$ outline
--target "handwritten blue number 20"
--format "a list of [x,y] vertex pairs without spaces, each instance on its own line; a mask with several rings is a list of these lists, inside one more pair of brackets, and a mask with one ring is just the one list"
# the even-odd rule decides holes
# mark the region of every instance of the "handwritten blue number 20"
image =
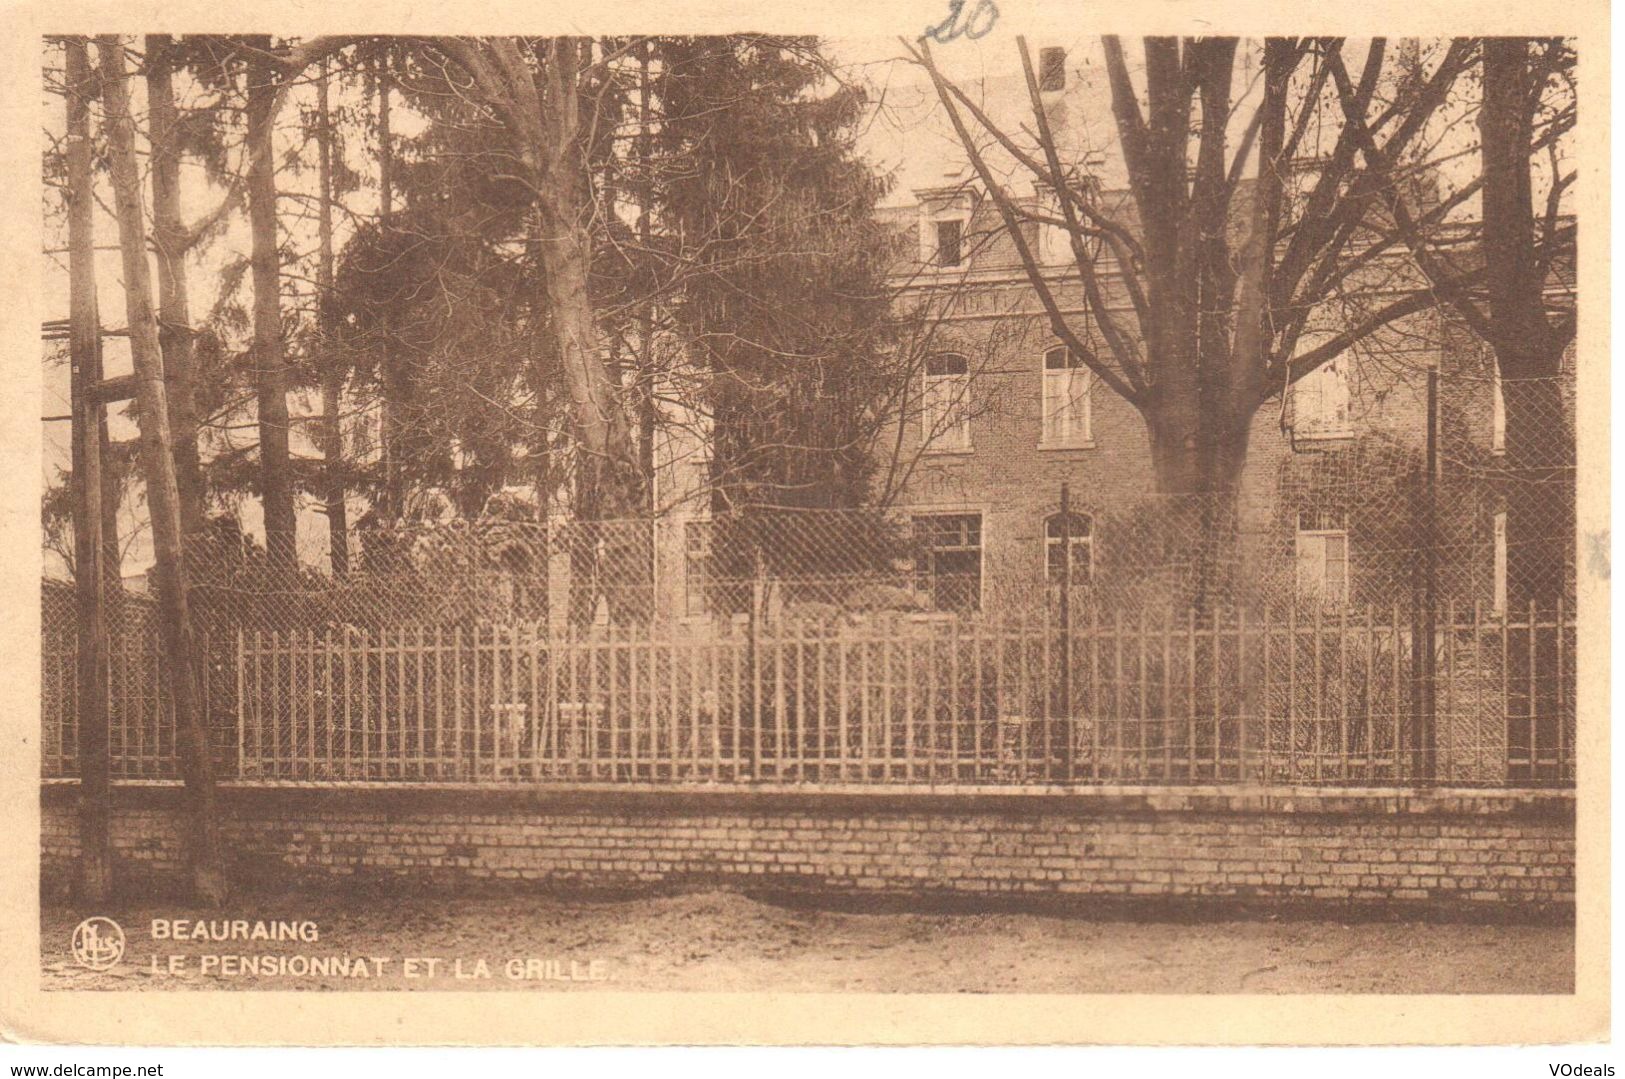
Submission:
[[949,0],[949,16],[939,24],[925,28],[924,35],[939,44],[945,44],[961,36],[971,40],[979,39],[990,31],[997,20],[999,12],[994,0],[978,0],[974,8],[967,14],[964,10],[966,0]]

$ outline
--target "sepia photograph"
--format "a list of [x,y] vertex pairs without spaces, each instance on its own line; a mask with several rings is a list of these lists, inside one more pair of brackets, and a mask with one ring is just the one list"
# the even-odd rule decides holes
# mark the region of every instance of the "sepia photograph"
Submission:
[[46,33],[38,41],[39,212],[38,708],[25,733],[37,760],[38,990],[51,994],[222,994],[493,991],[548,997],[649,993],[1249,996],[1262,1024],[1274,997],[1571,999],[1577,991],[1577,803],[1606,789],[1606,756],[1586,761],[1586,692],[1606,695],[1607,671],[1584,657],[1607,586],[1607,532],[1581,543],[1579,477],[1607,481],[1606,435],[1583,439],[1584,365],[1608,361],[1581,329],[1579,239],[1606,169],[1582,167],[1581,84],[1601,40],[1554,36],[1251,36],[1096,33],[1091,22],[1003,23],[992,0],[959,0],[883,35],[736,32],[539,36],[283,33]]

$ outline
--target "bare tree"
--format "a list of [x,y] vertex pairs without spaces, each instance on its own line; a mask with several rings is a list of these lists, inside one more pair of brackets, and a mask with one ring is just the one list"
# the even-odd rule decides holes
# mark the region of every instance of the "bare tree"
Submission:
[[501,120],[520,176],[533,192],[538,213],[536,246],[543,271],[541,289],[571,405],[574,432],[583,461],[577,477],[577,512],[586,519],[628,516],[644,510],[643,472],[633,431],[607,367],[588,284],[595,217],[585,145],[596,117],[597,98],[583,94],[582,83],[602,60],[593,60],[593,42],[577,38],[528,39],[441,37],[432,44],[464,70],[472,81],[469,93]]
[[[1483,45],[1484,99],[1479,121],[1483,170],[1483,242],[1485,262],[1495,269],[1487,278],[1482,310],[1472,312],[1474,300],[1456,292],[1456,307],[1482,332],[1494,350],[1505,397],[1506,451],[1515,486],[1512,496],[1525,500],[1515,526],[1509,518],[1508,583],[1510,599],[1553,602],[1563,594],[1565,558],[1573,543],[1574,444],[1569,430],[1559,377],[1562,355],[1575,336],[1577,309],[1565,288],[1552,297],[1551,280],[1561,264],[1572,270],[1577,226],[1559,215],[1562,193],[1576,178],[1575,170],[1563,171],[1554,152],[1544,215],[1536,218],[1530,172],[1543,84],[1552,76],[1572,69],[1573,55],[1561,42],[1543,42],[1538,52],[1526,38],[1490,38]],[[1572,125],[1571,110],[1554,118],[1541,137],[1550,146],[1552,125]]]
[[[1573,270],[1578,226],[1561,208],[1578,172],[1564,164],[1563,146],[1575,123],[1572,47],[1563,41],[1520,38],[1458,40],[1451,48],[1481,55],[1482,99],[1478,112],[1480,172],[1462,191],[1481,193],[1482,214],[1479,227],[1445,245],[1431,234],[1425,217],[1393,180],[1397,162],[1382,151],[1357,105],[1357,91],[1340,65],[1332,68],[1346,122],[1359,140],[1367,169],[1380,183],[1386,209],[1428,282],[1494,353],[1505,403],[1506,500],[1513,512],[1508,513],[1507,588],[1511,603],[1552,603],[1565,592],[1565,565],[1573,545],[1574,442],[1563,394],[1561,359],[1575,336],[1577,313],[1573,290],[1562,277]],[[1536,214],[1533,177],[1539,172],[1546,188],[1542,213]]]
[[[929,73],[948,118],[1009,235],[1056,336],[1073,349],[1105,386],[1135,406],[1146,424],[1158,487],[1163,493],[1206,496],[1220,514],[1232,512],[1254,415],[1284,388],[1383,328],[1439,303],[1428,282],[1385,293],[1312,347],[1301,347],[1328,310],[1359,286],[1362,268],[1404,249],[1380,215],[1379,181],[1357,166],[1359,131],[1346,123],[1326,147],[1304,141],[1346,45],[1341,39],[1270,38],[1261,44],[1262,87],[1237,86],[1237,38],[1144,39],[1142,94],[1120,39],[1102,39],[1116,138],[1129,179],[1129,201],[1106,206],[1077,161],[1066,160],[1054,134],[1025,41],[1018,42],[1033,114],[1030,134],[1003,127],[938,70],[925,43],[909,49]],[[1368,48],[1349,103],[1381,140],[1376,152],[1395,163],[1414,151],[1470,61],[1471,47],[1454,43],[1408,94],[1387,98],[1377,92],[1392,81],[1380,38]],[[1084,316],[1067,315],[1055,283],[1044,274],[1026,227],[1034,224],[1063,230],[1083,294]],[[991,138],[1054,202],[1023,199],[997,177],[983,144]],[[1453,196],[1429,207],[1422,221],[1436,225],[1460,200]],[[1297,166],[1303,156],[1314,159],[1308,175]]]

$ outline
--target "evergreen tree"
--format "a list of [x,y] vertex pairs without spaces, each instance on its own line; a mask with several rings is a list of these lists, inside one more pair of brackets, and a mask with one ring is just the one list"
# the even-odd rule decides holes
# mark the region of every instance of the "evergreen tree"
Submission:
[[855,132],[864,110],[863,91],[845,85],[826,92],[827,68],[813,39],[740,36],[659,40],[657,92],[662,106],[656,202],[671,241],[679,282],[673,312],[692,364],[701,369],[711,428],[712,497],[719,511],[749,506],[844,508],[862,505],[868,497],[876,406],[889,384],[886,356],[891,296],[885,283],[892,245],[874,212],[885,184],[854,150]]

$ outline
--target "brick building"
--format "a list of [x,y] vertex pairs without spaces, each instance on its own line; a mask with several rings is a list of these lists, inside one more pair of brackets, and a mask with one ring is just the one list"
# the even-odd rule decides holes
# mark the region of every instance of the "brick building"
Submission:
[[[1145,583],[1163,571],[1158,531],[1202,527],[1192,500],[1159,495],[1145,424],[1139,412],[1100,381],[1056,337],[995,208],[967,182],[916,191],[916,203],[890,211],[913,256],[898,272],[904,304],[918,304],[936,328],[913,415],[902,417],[901,451],[914,470],[893,502],[934,554],[923,576],[975,579],[930,585],[945,606],[980,606],[1027,597],[1065,572],[1062,545],[1072,550],[1073,581],[1102,594],[1159,598]],[[1504,597],[1505,517],[1489,482],[1505,431],[1493,358],[1442,308],[1409,317],[1325,365],[1264,405],[1254,417],[1237,507],[1240,542],[1233,556],[1268,598],[1316,596],[1333,602],[1393,602],[1421,541],[1416,529],[1413,471],[1422,466],[1427,442],[1429,371],[1438,372],[1439,540],[1444,577],[1458,600],[1495,605]],[[1065,239],[1032,224],[1028,243],[1053,270],[1045,274],[1068,319],[1104,351],[1106,345],[1087,320],[1081,286]],[[1380,264],[1372,270],[1374,296],[1399,289],[1404,267]],[[1098,195],[1116,217],[1129,216],[1126,191]],[[1071,515],[1060,517],[1062,485],[1068,486]],[[1300,346],[1306,351],[1324,338],[1313,334]]]
[[[900,308],[917,314],[923,346],[894,438],[883,439],[876,497],[913,537],[911,587],[925,606],[964,609],[1043,603],[1066,573],[1084,595],[1129,606],[1176,601],[1191,588],[1190,546],[1169,538],[1214,529],[1209,506],[1158,494],[1145,420],[1057,339],[1002,219],[957,153],[954,137],[922,121],[900,136],[902,196],[882,211],[900,239],[894,284]],[[1253,600],[1319,600],[1340,607],[1408,602],[1419,558],[1429,546],[1438,552],[1440,599],[1497,611],[1506,603],[1507,500],[1500,480],[1505,418],[1493,356],[1442,304],[1394,322],[1268,400],[1254,415],[1235,513],[1239,540],[1213,555]],[[1092,149],[1089,124],[1110,116],[1106,90],[1055,48],[1040,53],[1041,97],[1057,141],[1106,215],[1136,231],[1138,218],[1120,163]],[[707,571],[704,448],[684,422],[685,436],[662,449],[662,481],[677,511],[657,561],[669,611],[698,614],[705,606],[692,582]],[[1398,244],[1351,276],[1336,301],[1321,304],[1298,346],[1301,355],[1347,327],[1380,301],[1425,284]],[[1073,330],[1105,354],[1108,346],[1087,316],[1082,287],[1065,232],[1028,221],[1026,238]],[[993,74],[977,84],[987,113],[1031,122],[1026,85],[1017,76]],[[1429,373],[1437,379],[1436,470],[1431,497],[1420,475],[1427,455]],[[1129,311],[1123,280],[1107,256],[1100,273],[1108,307]],[[1566,415],[1552,417],[1554,437],[1572,438],[1573,364],[1565,366]],[[1251,182],[1243,178],[1232,201],[1238,229]],[[1294,182],[1307,192],[1318,162],[1306,159]],[[1033,189],[1028,205],[1053,211],[1053,194]],[[1436,507],[1431,541],[1422,529],[1428,496]],[[1431,176],[1411,194],[1427,203]],[[1060,515],[1063,484],[1072,512]]]

